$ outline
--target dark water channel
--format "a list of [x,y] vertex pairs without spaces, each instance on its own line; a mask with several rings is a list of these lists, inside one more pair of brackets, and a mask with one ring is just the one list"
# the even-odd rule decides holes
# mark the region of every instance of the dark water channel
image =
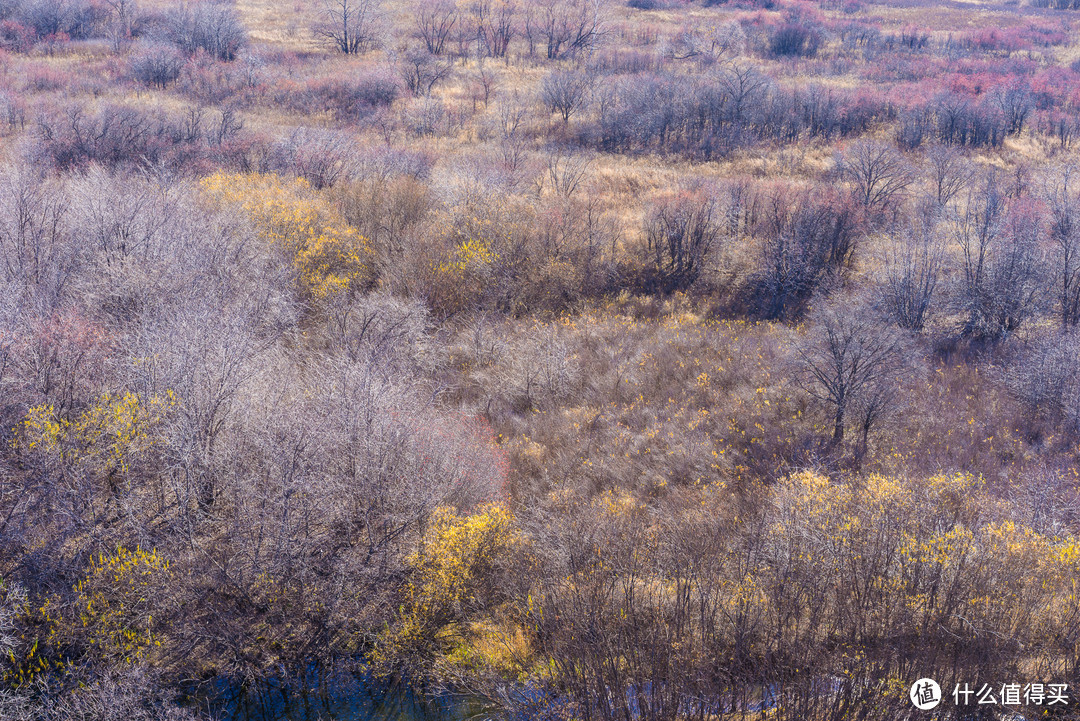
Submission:
[[226,721],[499,721],[505,718],[497,709],[483,699],[442,691],[432,694],[403,682],[385,683],[360,673],[338,671],[323,674],[313,669],[302,675],[283,680],[272,679],[249,685],[218,680],[210,691],[201,692],[191,706],[211,712],[214,718]]

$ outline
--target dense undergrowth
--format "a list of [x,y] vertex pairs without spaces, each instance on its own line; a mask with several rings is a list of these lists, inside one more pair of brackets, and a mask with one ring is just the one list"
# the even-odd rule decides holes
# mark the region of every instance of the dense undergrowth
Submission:
[[[669,2],[574,0],[270,3],[8,0],[0,13],[0,719],[194,719],[223,681],[241,686],[348,666],[369,679],[407,679],[488,699],[511,715],[609,719],[907,719],[912,681],[934,677],[946,691],[943,718],[989,718],[954,703],[952,688],[1080,681],[1080,194],[1075,175],[1080,38],[1071,3]],[[1015,706],[1026,717],[1071,718],[1074,706],[1046,701]]]

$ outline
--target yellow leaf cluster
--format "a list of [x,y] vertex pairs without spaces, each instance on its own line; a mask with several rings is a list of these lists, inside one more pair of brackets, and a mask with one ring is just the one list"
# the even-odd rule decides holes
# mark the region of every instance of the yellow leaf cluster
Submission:
[[58,460],[71,466],[81,467],[105,475],[117,472],[126,473],[133,458],[155,444],[151,432],[179,402],[172,390],[162,395],[154,395],[144,402],[135,393],[105,394],[73,420],[58,417],[53,406],[37,406],[29,410],[17,430],[21,431],[15,442],[15,446],[56,456]]
[[980,478],[962,473],[939,475],[920,481],[874,475],[859,484],[835,482],[808,471],[784,481],[777,492],[777,511],[770,531],[777,544],[786,543],[788,562],[807,574],[834,579],[836,588],[873,589],[890,601],[876,610],[884,618],[894,614],[899,625],[918,627],[952,618],[949,603],[963,597],[967,607],[964,618],[1009,633],[1055,636],[1057,619],[1074,617],[1080,611],[1074,581],[1080,571],[1080,540],[1070,535],[1048,535],[1014,520],[1001,517],[1002,513]]
[[287,180],[275,174],[232,174],[219,172],[204,179],[201,184],[205,193],[215,203],[239,208],[249,218],[260,237],[269,244],[281,248],[290,258],[299,274],[302,285],[311,296],[320,299],[369,286],[375,278],[374,254],[366,238],[342,220],[336,212],[302,179]]
[[487,267],[498,260],[498,254],[494,252],[488,242],[480,239],[467,239],[455,245],[450,257],[438,266],[438,272],[463,276],[478,267]]
[[108,555],[102,554],[92,560],[86,577],[75,586],[76,598],[75,607],[86,643],[97,655],[131,664],[144,657],[147,652],[161,643],[154,631],[153,617],[150,611],[152,597],[169,574],[169,563],[155,551],[149,552],[137,547],[134,552],[120,547],[115,554]]
[[448,508],[441,508],[436,511],[421,544],[406,560],[411,571],[410,578],[404,589],[404,598],[395,624],[384,631],[371,657],[375,669],[387,669],[402,654],[438,637],[442,630],[463,619],[489,571],[512,542],[513,514],[502,504],[489,504],[471,515],[463,516]]

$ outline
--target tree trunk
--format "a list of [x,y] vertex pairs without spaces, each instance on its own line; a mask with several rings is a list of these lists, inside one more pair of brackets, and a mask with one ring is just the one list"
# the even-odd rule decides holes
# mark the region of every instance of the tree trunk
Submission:
[[843,405],[838,405],[834,420],[834,429],[832,438],[829,445],[830,448],[836,448],[840,446],[843,440],[845,424],[844,423],[845,410]]

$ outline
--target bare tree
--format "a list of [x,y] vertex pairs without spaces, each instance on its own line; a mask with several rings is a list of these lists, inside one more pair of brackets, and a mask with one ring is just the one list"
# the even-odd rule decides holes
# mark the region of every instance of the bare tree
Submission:
[[478,101],[482,103],[486,109],[498,83],[498,79],[492,72],[482,55],[478,53],[476,67],[469,75],[471,79],[470,88],[470,96],[473,106],[473,110],[475,113]]
[[605,33],[604,0],[540,0],[536,20],[539,34],[546,42],[546,51],[548,59],[557,59],[593,49]]
[[514,0],[474,0],[472,7],[473,18],[475,22],[477,34],[481,46],[490,57],[501,58],[506,56],[512,39],[517,31],[516,16],[519,8]]
[[407,87],[416,96],[428,96],[436,84],[446,78],[452,71],[452,61],[432,54],[425,49],[417,47],[408,50],[401,56],[399,70]]
[[973,172],[970,165],[958,151],[948,146],[938,144],[931,148],[926,154],[928,165],[927,171],[929,180],[931,184],[931,190],[939,206],[945,206],[972,180]]
[[860,428],[864,439],[871,427],[891,404],[893,396],[888,386],[896,382],[896,373],[902,364],[904,341],[903,336],[889,324],[881,322],[868,305],[844,297],[811,315],[806,336],[797,343],[798,367],[797,381],[811,396],[830,409],[834,431],[829,445],[834,449],[842,443],[851,412],[857,408],[861,409]]
[[1049,185],[1044,194],[1050,208],[1050,237],[1053,243],[1056,280],[1061,326],[1066,329],[1080,324],[1080,203],[1069,186],[1073,171],[1073,167],[1065,167],[1058,182]]
[[963,273],[960,279],[959,298],[961,307],[968,316],[962,333],[979,339],[997,340],[1014,331],[1028,318],[1038,311],[1046,284],[1043,250],[1041,246],[1042,220],[1035,206],[1024,199],[1015,201],[1012,208],[1008,207],[997,173],[989,172],[969,195],[964,213],[956,217],[953,226],[953,236],[963,255]]
[[747,112],[760,98],[769,86],[769,78],[762,73],[756,65],[736,62],[722,72],[719,78],[719,83],[730,103],[730,110],[727,118],[738,127],[742,126],[746,120]]
[[861,140],[849,147],[838,159],[838,169],[843,176],[854,184],[858,197],[864,206],[879,209],[889,205],[893,198],[908,188],[914,180],[915,176],[909,164],[891,145],[875,141]]
[[541,99],[552,113],[557,112],[567,124],[571,115],[586,106],[592,84],[592,79],[587,73],[575,70],[555,70],[544,77],[541,86]]
[[415,20],[418,33],[428,52],[434,55],[442,55],[453,30],[460,20],[456,0],[440,0],[431,3],[421,0],[415,10],[416,16]]
[[1009,87],[998,87],[991,94],[992,103],[1001,111],[1004,120],[1006,131],[1011,134],[1018,135],[1022,132],[1025,122],[1035,106],[1034,97],[1024,81],[1010,83]]
[[944,263],[946,246],[945,235],[939,228],[938,208],[923,204],[918,209],[910,225],[893,236],[885,259],[882,282],[878,289],[878,299],[884,311],[901,328],[917,332],[922,330],[932,303],[936,294]]
[[119,50],[124,44],[132,38],[132,27],[138,11],[135,0],[106,0],[106,5],[109,9],[109,33],[115,50]]
[[383,28],[383,11],[380,0],[324,0],[323,11],[324,21],[315,28],[317,34],[331,41],[338,50],[346,54],[362,54],[374,48],[380,41]]

